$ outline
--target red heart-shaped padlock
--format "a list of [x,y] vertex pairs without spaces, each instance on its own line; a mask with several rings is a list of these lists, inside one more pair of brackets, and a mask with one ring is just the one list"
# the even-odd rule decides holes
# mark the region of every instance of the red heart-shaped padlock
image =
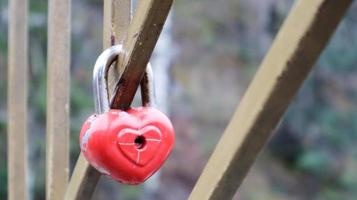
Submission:
[[84,124],[80,133],[80,144],[83,154],[92,166],[102,173],[110,176],[114,179],[121,182],[129,184],[138,184],[143,182],[159,169],[167,158],[173,147],[174,141],[174,131],[171,122],[163,113],[156,109],[151,107],[141,107],[137,108],[132,108],[127,111],[116,110],[112,109],[102,114],[89,117]]

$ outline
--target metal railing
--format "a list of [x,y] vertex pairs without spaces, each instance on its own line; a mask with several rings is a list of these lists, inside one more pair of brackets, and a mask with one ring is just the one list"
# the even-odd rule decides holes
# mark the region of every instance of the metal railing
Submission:
[[[272,134],[289,104],[303,82],[348,8],[353,0],[298,0],[285,21],[276,38],[239,105],[189,198],[193,200],[214,199],[231,199],[264,145]],[[80,155],[71,178],[69,180],[69,89],[70,41],[70,0],[49,0],[48,52],[47,109],[46,199],[90,199],[100,177],[99,173]],[[131,0],[104,0],[104,11],[103,44],[104,48],[122,41],[126,54],[119,56],[116,68],[111,71],[108,83],[110,91],[118,95],[113,96],[112,108],[127,108],[131,103],[161,31],[172,4],[172,0],[151,0],[139,1],[136,11],[131,21]],[[14,200],[27,199],[26,173],[27,124],[28,46],[27,14],[28,0],[10,0],[8,84],[8,139],[9,199]],[[119,73],[126,81],[137,84],[123,86],[116,90]]]

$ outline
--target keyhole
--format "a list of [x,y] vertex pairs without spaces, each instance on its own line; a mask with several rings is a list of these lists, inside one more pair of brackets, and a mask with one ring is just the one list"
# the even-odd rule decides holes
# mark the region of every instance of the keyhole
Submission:
[[141,149],[145,146],[146,142],[146,141],[145,137],[140,135],[141,136],[137,136],[134,141],[135,144],[137,149]]

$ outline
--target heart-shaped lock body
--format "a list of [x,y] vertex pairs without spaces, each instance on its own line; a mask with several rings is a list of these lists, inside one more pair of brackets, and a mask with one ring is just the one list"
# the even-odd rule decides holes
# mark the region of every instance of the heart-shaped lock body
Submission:
[[121,182],[129,184],[138,184],[143,182],[158,170],[167,158],[173,147],[174,141],[174,131],[171,122],[163,113],[156,109],[151,107],[140,107],[138,108],[132,108],[126,111],[112,109],[102,114],[90,116],[86,121],[83,126],[80,133],[80,139],[81,149],[84,155],[91,165],[102,173],[110,176],[114,179]]

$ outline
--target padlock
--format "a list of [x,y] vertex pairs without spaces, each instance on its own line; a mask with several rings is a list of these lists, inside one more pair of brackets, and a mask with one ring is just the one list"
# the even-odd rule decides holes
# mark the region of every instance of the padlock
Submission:
[[81,150],[88,162],[96,169],[103,174],[107,175],[120,182],[128,184],[139,184],[145,181],[161,167],[169,155],[174,145],[174,129],[168,117],[160,111],[150,106],[153,99],[152,73],[150,64],[148,64],[146,73],[148,80],[148,87],[144,87],[146,83],[141,84],[142,93],[150,93],[150,95],[142,95],[143,101],[143,107],[131,108],[125,111],[116,109],[110,109],[110,103],[106,78],[110,66],[122,51],[122,46],[116,45],[104,51],[98,58],[95,65],[93,75],[93,90],[95,101],[96,114],[89,117],[83,125],[80,134],[80,144]]

